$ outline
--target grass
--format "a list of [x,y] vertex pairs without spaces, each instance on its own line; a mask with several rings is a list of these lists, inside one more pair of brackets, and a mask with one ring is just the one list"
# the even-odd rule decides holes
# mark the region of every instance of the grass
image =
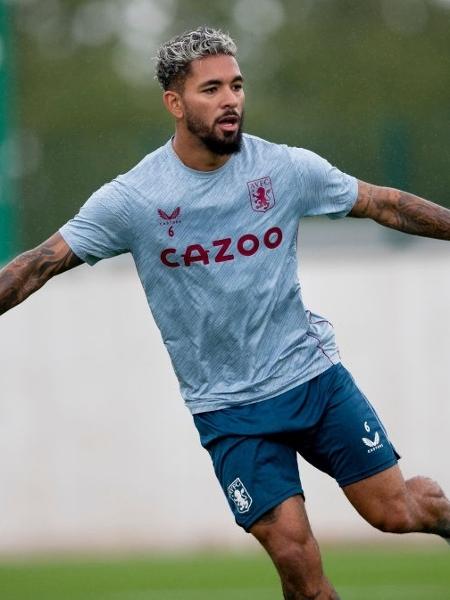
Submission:
[[[7,562],[0,564],[0,600],[260,600],[282,599],[277,576],[266,555],[211,554],[207,555],[147,557],[102,560],[96,559],[73,560],[69,559]],[[366,547],[326,547],[323,553],[326,571],[344,600],[450,600],[450,552],[445,546],[441,547],[395,548],[390,550]]]

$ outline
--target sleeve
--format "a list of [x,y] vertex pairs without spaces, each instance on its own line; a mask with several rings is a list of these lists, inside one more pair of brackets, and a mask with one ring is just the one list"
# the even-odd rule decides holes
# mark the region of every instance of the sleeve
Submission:
[[313,152],[300,148],[288,147],[288,150],[296,179],[301,207],[301,216],[327,215],[331,218],[338,218],[346,216],[356,202],[358,191],[357,179],[341,171]]
[[102,187],[93,194],[82,207],[76,216],[67,222],[59,231],[66,242],[77,256],[89,265],[93,265],[101,259],[112,257],[129,251],[130,247],[129,202],[126,187],[117,181],[112,181]]

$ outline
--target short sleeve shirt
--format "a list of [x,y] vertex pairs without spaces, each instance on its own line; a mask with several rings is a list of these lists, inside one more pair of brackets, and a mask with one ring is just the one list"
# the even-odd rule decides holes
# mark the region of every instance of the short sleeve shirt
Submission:
[[357,181],[311,151],[271,143],[244,133],[241,151],[232,155],[222,167],[213,171],[196,171],[183,164],[174,152],[171,141],[147,156],[135,167],[95,192],[74,218],[61,228],[60,232],[75,254],[89,264],[126,252],[131,252],[150,307],[172,361],[184,400],[193,414],[267,399],[309,380],[340,360],[331,324],[304,307],[297,275],[297,229],[302,217],[325,214],[333,218],[342,217],[351,210],[357,198]]

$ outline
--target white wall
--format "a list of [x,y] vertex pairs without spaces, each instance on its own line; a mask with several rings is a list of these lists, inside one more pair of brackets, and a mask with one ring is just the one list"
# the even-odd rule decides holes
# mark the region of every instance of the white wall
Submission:
[[[212,472],[208,455],[200,446],[188,412],[183,406],[170,363],[148,309],[131,261],[125,259],[101,263],[93,269],[84,266],[56,278],[28,301],[0,318],[0,553],[33,550],[201,546],[205,545],[244,546],[254,542],[236,526]],[[364,243],[343,248],[328,241],[307,245],[300,267],[305,300],[312,309],[328,316],[335,325],[343,359],[381,415],[403,457],[402,467],[407,477],[419,472],[435,477],[450,492],[448,434],[450,423],[450,257],[447,243],[439,242],[381,249],[375,254]],[[301,462],[301,471],[312,523],[319,538],[381,536],[366,525],[347,504],[335,482]],[[313,226],[305,240],[315,238]]]

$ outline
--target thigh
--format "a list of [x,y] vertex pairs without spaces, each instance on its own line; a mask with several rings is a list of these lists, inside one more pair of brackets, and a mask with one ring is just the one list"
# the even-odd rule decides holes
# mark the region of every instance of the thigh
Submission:
[[320,421],[307,435],[300,436],[297,448],[300,454],[313,465],[335,478],[339,485],[343,487],[372,476],[395,465],[399,457],[391,443],[384,427],[374,409],[355,383],[349,372],[341,365],[330,385],[328,403]]
[[365,520],[374,525],[384,522],[389,515],[394,516],[407,505],[408,493],[407,485],[397,464],[390,468],[358,482],[342,487],[346,496],[358,512]]
[[255,523],[249,530],[262,544],[266,549],[270,552],[286,545],[292,540],[303,542],[313,536],[305,507],[305,501],[302,495],[297,495],[287,499],[267,512],[259,519]]
[[320,553],[318,545],[312,533],[304,505],[304,499],[300,496],[294,496],[286,500],[261,518],[251,527],[250,531],[266,550],[273,561],[279,573],[285,598],[324,598],[337,600],[338,596],[324,575]]
[[215,472],[237,523],[247,531],[262,515],[291,496],[302,493],[298,470],[296,451],[287,445],[269,439],[257,437],[234,437],[230,436],[218,440],[207,447],[212,459]]

